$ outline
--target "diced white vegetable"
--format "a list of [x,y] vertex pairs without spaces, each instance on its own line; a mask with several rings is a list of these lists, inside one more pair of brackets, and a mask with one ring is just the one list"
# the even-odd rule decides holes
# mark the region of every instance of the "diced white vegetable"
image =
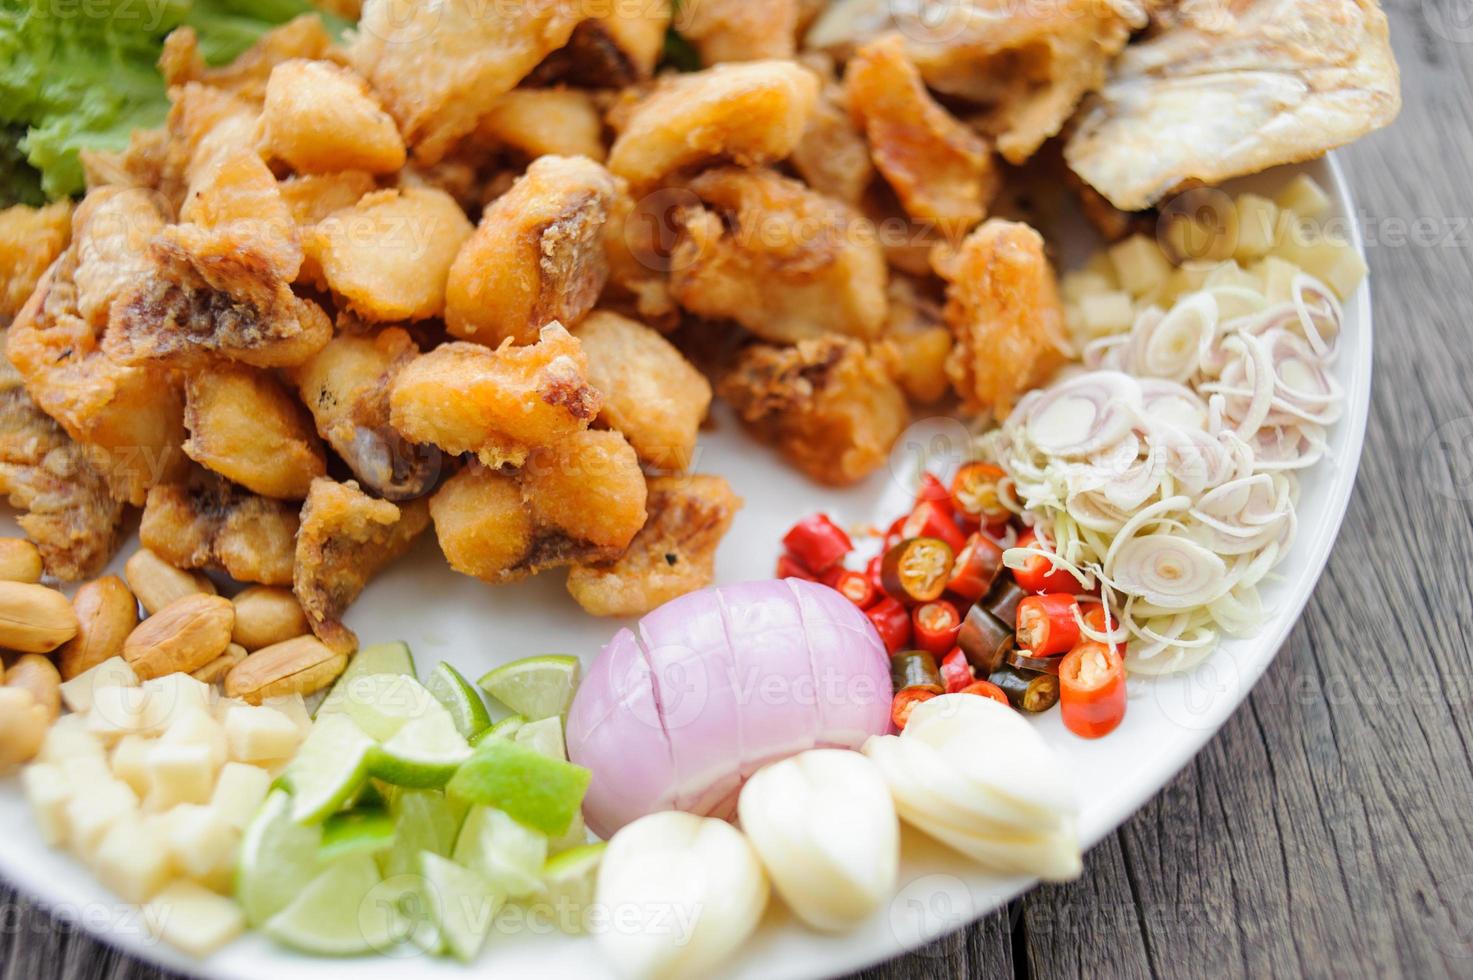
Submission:
[[160,892],[144,910],[144,918],[153,932],[164,941],[197,958],[207,957],[240,935],[245,925],[243,913],[235,902],[194,883],[180,880],[175,882]]
[[1237,212],[1237,238],[1233,256],[1240,262],[1256,259],[1268,253],[1274,246],[1278,228],[1278,206],[1272,201],[1259,195],[1244,193],[1237,198],[1235,204]]
[[1093,293],[1110,291],[1115,288],[1113,279],[1092,271],[1085,269],[1069,273],[1063,277],[1060,286],[1063,297],[1070,302],[1077,302],[1084,297]]
[[165,822],[168,828],[167,847],[176,867],[186,876],[207,885],[218,884],[223,873],[227,880],[233,865],[240,833],[211,805],[181,804],[167,813]]
[[302,731],[292,719],[280,711],[263,706],[247,706],[232,707],[225,715],[224,726],[230,759],[243,762],[264,762],[289,758],[296,750],[303,739]]
[[137,797],[126,784],[107,775],[105,771],[101,776],[84,785],[72,782],[72,796],[66,805],[66,820],[72,849],[85,859],[92,854],[110,827],[121,820],[136,818],[139,806]]
[[1282,209],[1295,212],[1305,217],[1318,217],[1328,210],[1331,202],[1329,196],[1319,184],[1309,175],[1301,173],[1295,176],[1276,197],[1276,203]]
[[217,769],[225,763],[227,756],[227,736],[223,726],[207,708],[192,707],[178,714],[160,738],[161,743],[171,744],[202,745],[209,749],[213,765]]
[[244,831],[268,794],[272,777],[267,771],[252,765],[236,762],[227,762],[221,770],[210,803],[225,822],[239,831]]
[[139,734],[130,734],[122,738],[113,749],[111,757],[111,770],[113,775],[128,785],[140,798],[147,794],[149,787],[149,775],[146,764],[148,752],[153,740]]
[[37,763],[26,767],[21,774],[22,787],[43,838],[47,844],[55,846],[63,842],[68,834],[66,815],[66,805],[72,794],[68,780],[62,770],[56,765],[47,763]]
[[87,714],[87,729],[105,744],[110,744],[126,734],[139,732],[143,726],[143,713],[146,700],[141,689],[122,686],[108,686],[94,689],[92,708]]
[[1122,288],[1134,295],[1139,295],[1164,283],[1173,268],[1153,238],[1138,234],[1118,242],[1107,251]]
[[91,755],[100,760],[105,758],[106,750],[102,742],[88,730],[88,721],[85,714],[67,714],[57,719],[48,730],[37,757],[39,761],[60,764],[68,760]]
[[1109,291],[1089,294],[1081,299],[1078,306],[1084,333],[1091,338],[1101,337],[1128,331],[1134,322],[1135,316],[1131,295],[1122,291]]
[[248,706],[246,701],[236,698],[231,698],[221,697],[213,703],[213,712],[217,720],[223,722],[230,709],[237,707]]
[[181,803],[207,803],[212,794],[216,769],[210,747],[201,745],[173,744],[155,742],[149,749],[146,761],[150,788],[144,803],[150,811],[157,812],[171,808]]
[[262,707],[270,708],[281,712],[293,721],[302,732],[304,738],[311,730],[313,722],[302,694],[293,693],[288,695],[267,698],[262,701]]
[[140,689],[147,695],[142,714],[140,730],[146,733],[159,734],[169,727],[177,719],[194,710],[210,712],[212,687],[187,674],[175,673],[143,682]]
[[92,865],[101,882],[126,901],[141,904],[165,886],[171,878],[172,867],[169,853],[156,829],[151,828],[134,815],[113,822],[105,833],[92,858]]
[[61,684],[60,689],[63,701],[72,712],[85,712],[91,709],[95,690],[111,686],[138,687],[139,681],[131,666],[121,656],[111,658],[98,664],[74,678]]

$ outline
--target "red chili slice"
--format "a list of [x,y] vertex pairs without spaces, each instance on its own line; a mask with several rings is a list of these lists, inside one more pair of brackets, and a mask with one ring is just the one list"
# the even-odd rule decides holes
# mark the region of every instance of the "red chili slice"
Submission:
[[[1013,575],[1019,585],[1030,592],[1039,593],[1067,592],[1071,595],[1081,590],[1081,585],[1073,574],[1062,568],[1057,568],[1043,555],[1029,555],[1024,566],[1012,569]],[[1017,548],[1045,548],[1034,532],[1030,530],[1019,537]]]
[[909,719],[911,713],[917,704],[937,696],[935,691],[923,688],[906,688],[895,694],[892,704],[891,720],[896,728],[903,730]]
[[951,489],[951,498],[956,511],[982,523],[991,524],[1006,521],[1011,515],[1007,508],[1001,503],[998,491],[998,484],[1005,476],[1003,469],[991,464],[976,462],[962,466],[953,479]]
[[793,526],[783,539],[784,546],[801,564],[815,574],[825,572],[840,562],[853,548],[852,542],[846,532],[825,515],[820,513],[805,518]]
[[864,573],[851,570],[844,570],[831,586],[861,609],[868,609],[877,599],[875,587]]
[[882,565],[882,580],[886,593],[912,604],[926,603],[939,598],[945,590],[954,561],[954,551],[944,540],[932,537],[916,537],[903,540],[886,553]]
[[795,559],[788,555],[783,555],[778,558],[775,573],[775,577],[779,579],[796,578],[812,582],[816,581],[815,577]]
[[913,612],[912,619],[914,643],[917,647],[940,657],[957,645],[957,639],[962,623],[961,616],[954,604],[944,599],[939,599],[919,605]]
[[997,685],[985,680],[979,680],[962,689],[959,693],[981,696],[991,699],[1007,707],[1011,707],[1008,697]]
[[939,670],[947,693],[957,693],[974,683],[975,679],[971,666],[962,650],[956,646],[942,659]]
[[1038,658],[1068,653],[1080,640],[1079,622],[1076,618],[1078,604],[1072,595],[1065,592],[1031,596],[1022,600],[1017,608],[1016,635],[1018,645]]
[[907,646],[910,640],[911,628],[910,616],[904,605],[892,597],[886,597],[864,612],[875,627],[888,652],[894,654]]
[[1100,643],[1086,641],[1076,646],[1064,659],[1060,667],[1060,701],[1062,720],[1071,732],[1083,738],[1098,738],[1114,730],[1123,719],[1126,709],[1126,686],[1123,662],[1119,653]]
[[965,543],[965,536],[950,514],[949,508],[932,501],[919,503],[906,519],[901,531],[903,538],[931,537],[938,538],[946,543],[954,553],[961,550]]
[[995,541],[979,533],[974,533],[968,537],[962,549],[957,555],[947,587],[948,591],[970,602],[977,602],[990,590],[1002,567],[1003,550]]

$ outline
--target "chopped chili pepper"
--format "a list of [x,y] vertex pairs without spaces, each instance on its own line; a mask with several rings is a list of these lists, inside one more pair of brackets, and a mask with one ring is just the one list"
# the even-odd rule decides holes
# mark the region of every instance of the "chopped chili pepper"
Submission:
[[953,479],[951,487],[951,498],[956,512],[982,523],[992,524],[1006,521],[1012,515],[999,499],[998,484],[1006,475],[1001,468],[990,464],[975,462],[962,466]]
[[985,676],[998,669],[1013,643],[1013,631],[980,606],[974,606],[968,611],[958,635],[958,644],[978,674]]
[[797,523],[783,538],[783,543],[789,553],[811,572],[817,574],[828,570],[841,561],[853,548],[852,542],[846,532],[825,515],[820,513],[805,518]]
[[961,617],[955,605],[943,598],[922,604],[914,610],[912,616],[914,644],[936,656],[942,656],[957,645],[957,639],[962,623]]
[[916,498],[916,504],[931,502],[939,505],[954,519],[952,495],[942,481],[930,472],[926,470],[922,475],[920,481],[920,488]]
[[909,643],[911,631],[910,617],[904,605],[892,597],[886,597],[864,612],[874,625],[888,652],[893,654],[901,650]]
[[[1091,629],[1101,633],[1110,633],[1119,628],[1119,620],[1112,615],[1107,618],[1107,610],[1104,603],[1094,603],[1087,606],[1083,614],[1084,623]],[[1111,640],[1107,645],[1120,653],[1120,643]]]
[[936,692],[928,689],[920,688],[908,688],[902,690],[895,695],[892,704],[891,720],[896,728],[903,730],[915,706],[919,703],[937,696]]
[[925,688],[941,694],[945,688],[941,674],[932,655],[922,650],[910,650],[891,656],[890,663],[892,686],[893,690],[898,691],[908,688]]
[[883,554],[874,556],[867,564],[865,574],[875,589],[876,598],[882,598],[887,595],[884,588],[882,576]]
[[861,609],[866,609],[873,605],[877,597],[875,587],[864,573],[851,570],[843,570],[837,577],[831,586]]
[[951,650],[942,660],[939,669],[947,693],[957,693],[973,683],[975,679],[972,669],[966,658],[965,653],[957,646]]
[[1031,596],[1022,600],[1018,607],[1016,622],[1016,637],[1018,646],[1038,657],[1052,656],[1066,653],[1076,645],[1080,637],[1079,622],[1076,618],[1078,604],[1072,595],[1065,592]]
[[969,536],[954,563],[947,590],[970,602],[977,602],[990,590],[1002,567],[1002,550],[996,542],[978,533]]
[[996,685],[1005,693],[1013,707],[1029,713],[1037,713],[1048,709],[1058,702],[1060,687],[1059,678],[1054,674],[1020,670],[1004,667],[990,675],[989,680]]
[[1016,624],[1018,604],[1029,594],[1009,577],[999,577],[993,588],[981,603],[999,621],[1011,626]]
[[795,559],[788,555],[783,555],[778,558],[775,574],[777,579],[796,578],[811,582],[816,581],[815,577]]
[[887,551],[896,544],[903,538],[902,530],[909,515],[904,515],[891,523],[882,540],[882,550]]
[[949,508],[934,502],[927,501],[917,505],[902,525],[902,538],[932,537],[944,540],[954,553],[962,549],[965,543],[965,536],[950,514]]
[[1060,699],[1062,719],[1069,731],[1083,738],[1097,738],[1109,733],[1121,723],[1126,709],[1126,686],[1123,662],[1119,653],[1100,643],[1086,641],[1079,644],[1064,658],[1060,668]]
[[[1072,595],[1081,590],[1081,585],[1072,573],[1060,567],[1056,568],[1045,556],[1029,555],[1024,566],[1012,569],[1014,578],[1021,587],[1033,593],[1051,593],[1066,592]],[[1034,532],[1030,530],[1018,538],[1017,548],[1044,548],[1044,544],[1039,540]]]
[[975,695],[991,699],[1007,707],[1011,707],[1011,703],[1004,691],[994,684],[986,680],[978,680],[962,689],[959,693]]
[[1009,652],[1004,659],[1006,664],[1018,670],[1033,673],[1046,673],[1057,676],[1061,657],[1035,657],[1030,655],[1028,651],[1020,651],[1015,649]]
[[911,604],[928,602],[940,597],[945,590],[954,560],[954,552],[944,540],[930,537],[906,538],[886,552],[882,565],[882,580],[886,593]]

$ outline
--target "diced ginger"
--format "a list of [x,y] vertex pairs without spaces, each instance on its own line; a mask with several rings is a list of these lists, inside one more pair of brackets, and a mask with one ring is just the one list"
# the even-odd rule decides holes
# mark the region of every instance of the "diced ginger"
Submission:
[[111,769],[113,776],[127,784],[140,798],[148,793],[149,786],[149,775],[146,765],[147,755],[153,739],[137,734],[130,734],[125,736],[114,746],[111,757]]
[[1286,303],[1292,300],[1292,283],[1301,270],[1291,262],[1274,255],[1268,255],[1251,268],[1252,273],[1262,279],[1264,295],[1270,304]]
[[101,881],[126,901],[141,904],[155,894],[169,882],[173,870],[169,852],[157,832],[137,817],[119,819],[107,830],[93,856],[92,865]]
[[159,812],[183,803],[207,803],[213,791],[216,770],[210,747],[205,745],[156,743],[149,748],[145,764],[149,777],[149,791],[144,802],[150,811]]
[[127,687],[139,687],[139,681],[130,664],[119,655],[102,662],[60,685],[61,696],[68,709],[74,712],[86,712],[92,708],[94,692],[100,688],[112,686]]
[[1123,288],[1134,296],[1138,296],[1162,284],[1171,273],[1171,266],[1161,249],[1154,240],[1144,235],[1136,234],[1110,247],[1108,253],[1116,274]]
[[1115,287],[1112,279],[1097,272],[1086,269],[1080,269],[1063,276],[1060,282],[1060,293],[1070,303],[1079,303],[1084,297],[1093,293],[1113,291]]
[[274,708],[245,706],[232,708],[225,716],[224,726],[230,757],[233,761],[255,763],[289,758],[295,751],[304,736],[294,720]]
[[82,783],[72,779],[72,796],[66,805],[66,822],[72,849],[85,858],[91,856],[109,829],[118,821],[138,817],[138,798],[126,784],[104,774]]
[[142,689],[117,686],[96,688],[93,692],[93,705],[87,716],[87,730],[107,745],[126,735],[142,731],[144,727],[144,715],[147,699]]
[[144,910],[144,917],[151,931],[165,942],[197,958],[208,956],[239,936],[245,927],[244,913],[235,902],[194,883],[180,880],[163,889]]
[[66,813],[66,806],[72,795],[72,790],[65,775],[57,765],[46,763],[36,763],[23,769],[21,775],[22,788],[43,839],[49,845],[55,846],[63,842],[68,835]]
[[1123,291],[1110,290],[1093,293],[1081,297],[1078,303],[1083,331],[1088,337],[1095,338],[1126,332],[1133,326],[1135,317],[1131,296]]
[[279,711],[291,719],[302,732],[304,738],[311,731],[313,724],[311,714],[307,708],[304,697],[299,692],[262,699],[261,706]]
[[227,755],[227,739],[224,727],[207,709],[192,707],[175,717],[160,739],[161,743],[168,744],[201,745],[209,749],[213,767],[217,769],[225,763]]
[[1273,248],[1278,224],[1278,206],[1272,201],[1259,195],[1244,193],[1237,198],[1235,204],[1237,215],[1237,233],[1233,257],[1241,262],[1258,258],[1268,253]]
[[105,749],[102,742],[89,730],[87,714],[68,714],[56,720],[47,732],[38,755],[38,761],[59,764],[67,760],[91,756],[101,761],[105,756]]
[[166,845],[175,866],[186,876],[206,884],[218,881],[223,868],[227,873],[233,864],[239,832],[218,810],[209,805],[182,804],[169,811],[165,819],[168,830]]
[[1275,201],[1279,207],[1306,217],[1316,217],[1328,210],[1331,202],[1327,192],[1308,174],[1301,173],[1291,180],[1276,197]]
[[252,765],[232,761],[225,764],[220,773],[210,804],[225,822],[239,831],[243,831],[266,798],[270,787],[271,777],[266,770]]
[[172,725],[175,720],[196,710],[208,714],[214,689],[186,673],[175,673],[145,681],[140,687],[146,698],[141,715],[140,731],[147,734],[159,734]]

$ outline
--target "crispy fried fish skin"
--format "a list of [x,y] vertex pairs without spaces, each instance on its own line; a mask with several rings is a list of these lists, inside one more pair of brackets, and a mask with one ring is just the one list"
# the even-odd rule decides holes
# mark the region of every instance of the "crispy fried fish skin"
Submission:
[[0,330],[0,492],[8,495],[10,505],[23,512],[16,521],[40,551],[45,573],[66,583],[89,578],[100,572],[116,550],[124,504],[111,496],[106,479],[92,464],[85,448],[72,440],[61,426],[39,409],[25,391],[21,377],[3,355],[4,337]]
[[858,341],[831,335],[784,348],[761,344],[744,349],[733,370],[718,383],[718,393],[730,403],[748,429],[757,437],[773,445],[809,476],[825,485],[842,486],[858,481],[884,463],[891,447],[909,421],[905,396],[891,377],[885,361]]
[[587,427],[601,409],[600,395],[587,381],[587,360],[577,340],[557,323],[544,328],[537,344],[518,348],[507,343],[494,350],[479,344],[456,342],[445,344],[407,363],[395,378],[390,395],[391,425],[412,442],[430,444],[452,454],[476,453],[487,466],[523,464],[530,448],[557,442]]
[[40,208],[17,205],[0,210],[0,323],[9,323],[33,292],[43,273],[66,247],[70,238],[72,206],[70,200],[60,200]]
[[403,166],[406,156],[405,146],[392,118],[388,115],[360,76],[329,61],[296,59],[277,65],[269,78],[260,120],[260,146],[267,155],[286,162],[298,173],[329,173],[345,170],[362,170],[374,173],[393,173]]
[[296,545],[293,590],[317,638],[337,652],[348,653],[357,648],[357,637],[340,621],[343,614],[375,574],[406,552],[430,520],[427,500],[421,499],[399,505],[367,496],[355,482],[337,483],[328,479],[315,480],[302,511]]
[[583,157],[545,156],[534,161],[521,179],[487,208],[477,229],[460,250],[450,268],[446,288],[445,318],[447,330],[454,336],[494,346],[508,339],[517,344],[533,344],[542,328],[553,321],[574,325],[593,305],[608,279],[609,267],[601,234],[618,190],[616,179],[598,163]]
[[883,253],[873,233],[853,209],[774,172],[727,167],[704,171],[687,185],[705,206],[686,208],[676,217],[682,226],[671,260],[670,291],[686,310],[712,319],[732,319],[764,339],[788,343],[832,333],[869,338],[877,334],[885,318],[886,267]]
[[305,498],[313,479],[326,474],[325,455],[307,413],[272,374],[260,369],[223,363],[193,371],[185,380],[185,423],[191,435],[182,448],[192,460],[254,492],[272,498],[299,500]]
[[906,57],[904,37],[892,33],[863,46],[848,64],[845,76],[845,89],[851,111],[864,127],[874,164],[895,191],[908,215],[918,220],[935,223],[948,235],[959,237],[981,220],[1000,183],[987,142],[941,107],[926,90],[919,73]]
[[236,580],[278,586],[293,582],[294,540],[298,527],[296,505],[255,495],[216,474],[195,466],[185,481],[158,485],[149,491],[139,531],[141,544],[177,567],[221,570]]
[[1130,47],[1114,62],[1106,86],[1082,106],[1064,153],[1069,166],[1120,210],[1135,211],[1151,206],[1185,183],[1214,185],[1229,178],[1315,157],[1392,122],[1400,108],[1399,75],[1389,40],[1386,17],[1374,0],[1250,0],[1209,11],[1182,4],[1156,33]]
[[316,14],[304,14],[266,32],[249,48],[230,63],[217,67],[207,67],[198,50],[198,37],[193,28],[184,26],[171,31],[166,38],[159,65],[167,85],[171,89],[194,81],[227,91],[256,103],[263,101],[270,75],[279,64],[294,59],[322,59],[333,55],[333,40]]
[[795,53],[798,12],[798,0],[694,0],[681,4],[675,16],[674,27],[680,35],[694,44],[700,54],[702,63],[709,66],[717,63],[766,59],[792,59]]
[[579,431],[555,443],[538,447],[529,457],[520,474],[523,495],[539,528],[554,528],[576,542],[585,542],[601,548],[624,549],[645,523],[647,488],[637,455],[622,434],[611,430],[590,430]]
[[646,97],[631,109],[609,153],[609,170],[626,179],[638,194],[678,169],[723,157],[745,166],[756,166],[785,158],[799,142],[818,95],[818,79],[810,72],[793,62],[768,60],[715,66],[700,72],[663,77]]
[[671,20],[671,5],[663,2],[650,3],[620,3],[592,6],[589,17],[578,24],[565,45],[545,58],[530,75],[528,81],[536,86],[563,83],[583,88],[619,89],[649,79],[660,56]]
[[186,461],[180,449],[184,438],[182,397],[171,377],[151,368],[125,366],[107,357],[102,348],[103,330],[119,291],[126,289],[146,270],[143,245],[162,225],[163,217],[152,195],[140,190],[108,187],[92,192],[73,214],[72,243],[45,274],[12,325],[7,338],[8,356],[38,406],[88,449],[92,463],[106,474],[115,497],[140,505],[150,485],[178,474]]
[[621,557],[609,564],[576,564],[570,572],[566,587],[583,609],[596,616],[639,616],[669,600],[712,584],[716,551],[743,502],[723,478],[712,475],[655,477],[648,481],[648,520]]
[[478,139],[515,149],[532,160],[545,155],[574,156],[581,155],[602,164],[607,155],[603,140],[603,121],[591,94],[581,89],[536,89],[518,88],[502,95],[479,122],[476,135]]
[[511,90],[549,54],[565,45],[581,17],[577,0],[531,0],[510,4],[488,4],[475,0],[453,0],[432,4],[416,0],[367,0],[349,56],[354,66],[379,94],[419,162],[430,165],[443,158],[459,138],[472,131],[479,119],[503,93]]
[[1063,314],[1054,273],[1045,254],[1042,237],[1028,225],[991,218],[966,238],[945,276],[950,280],[943,315],[956,340],[946,368],[953,386],[970,412],[990,411],[996,417],[1006,416],[1019,394],[1039,384],[1062,363]]

